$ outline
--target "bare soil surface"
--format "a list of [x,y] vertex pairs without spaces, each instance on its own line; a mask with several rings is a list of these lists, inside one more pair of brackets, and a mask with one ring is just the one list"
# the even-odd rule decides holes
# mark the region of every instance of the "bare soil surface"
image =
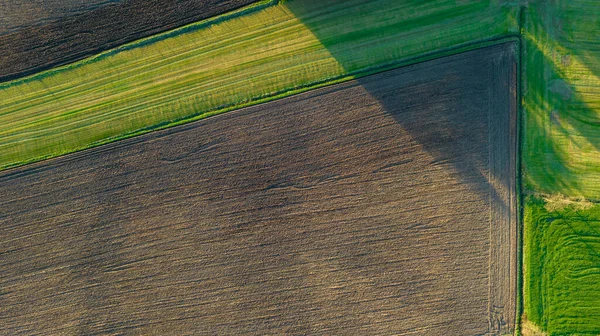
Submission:
[[119,2],[123,0],[0,0],[0,35],[16,31],[23,28],[43,24],[70,16],[86,12],[107,4]]
[[443,58],[333,86],[48,161],[0,173],[0,334],[5,335],[284,335],[499,335],[514,330],[517,269],[516,264],[515,162],[516,70],[514,44],[505,44]]
[[[19,2],[12,0],[0,0],[0,81],[5,81],[31,74],[60,65],[70,63],[129,42],[190,23],[211,17],[252,3],[257,0],[95,0],[87,2],[79,0],[58,1],[46,0],[30,0]],[[9,3],[5,12],[2,1]]]

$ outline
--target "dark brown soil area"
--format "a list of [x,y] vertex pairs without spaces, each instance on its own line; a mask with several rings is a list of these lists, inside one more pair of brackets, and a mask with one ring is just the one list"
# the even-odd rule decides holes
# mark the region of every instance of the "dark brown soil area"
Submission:
[[[97,3],[105,3],[100,0],[92,1],[88,4],[93,9],[74,15],[66,16],[43,25],[37,24],[36,16],[45,2],[53,3],[50,1],[39,0],[33,1],[27,0],[29,5],[16,8],[22,12],[10,14],[20,18],[22,28],[0,36],[0,81],[6,81],[78,60],[125,43],[220,14],[253,3],[257,0],[129,0],[108,4],[98,7]],[[28,13],[21,13],[30,7]],[[73,5],[67,8],[79,8]],[[2,14],[5,18],[9,14]]]
[[514,330],[516,287],[516,224],[514,187],[516,74],[514,45],[506,44],[423,63],[318,90],[17,169],[0,173],[0,335],[387,335],[497,335]]
[[0,35],[1,35],[31,26],[40,25],[61,19],[65,17],[81,14],[105,5],[118,2],[123,0],[0,0]]

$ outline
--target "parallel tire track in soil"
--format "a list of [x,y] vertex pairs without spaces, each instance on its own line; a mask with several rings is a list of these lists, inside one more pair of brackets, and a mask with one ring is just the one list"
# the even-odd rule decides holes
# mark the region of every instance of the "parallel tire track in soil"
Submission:
[[503,44],[394,70],[192,123],[0,173],[0,335],[99,335],[115,334],[209,335],[218,334],[371,335],[499,335],[514,330],[516,289],[516,223],[514,185],[515,164],[516,70],[514,44]]
[[[49,23],[41,25],[26,26],[21,29],[0,36],[0,82],[6,81],[28,75],[57,66],[70,63],[129,42],[227,12],[257,1],[255,0],[128,0],[106,5],[75,15],[67,16]],[[28,5],[33,7],[40,6],[43,1],[37,0]]]

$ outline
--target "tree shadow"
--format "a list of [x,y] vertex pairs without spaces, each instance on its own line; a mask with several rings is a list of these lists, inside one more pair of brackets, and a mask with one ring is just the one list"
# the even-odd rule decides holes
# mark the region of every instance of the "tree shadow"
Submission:
[[[600,76],[600,61],[590,48],[573,49],[582,45],[575,42],[559,44],[559,41],[572,41],[575,35],[569,27],[574,22],[564,21],[563,15],[527,13],[537,26],[524,33],[525,64],[523,76],[524,80],[524,97],[523,159],[523,168],[526,190],[550,193],[560,192],[575,196],[597,197],[600,193],[599,187],[584,183],[589,173],[591,159],[582,162],[582,154],[600,151],[600,134],[596,131],[598,122],[597,108],[586,101],[562,68],[568,66],[570,62],[578,62],[596,77]],[[410,34],[412,20],[421,19],[424,25],[433,17],[449,20],[460,16],[466,7],[455,5],[440,9],[436,12],[428,12],[425,4],[411,3],[401,4],[407,9],[400,14],[407,18],[381,29],[388,18],[399,14],[382,5],[376,12],[362,13],[357,1],[334,1],[326,3],[311,0],[286,1],[285,6],[309,29],[336,60],[349,73],[361,72],[359,59],[375,59],[375,54],[395,51],[379,49],[371,41],[390,38],[396,33],[411,39],[411,44],[419,38],[419,28]],[[393,97],[382,96],[377,88],[366,76],[357,80],[378,99],[402,126],[421,140],[424,147],[440,160],[446,159],[456,148],[450,140],[440,147],[430,147],[431,140],[419,135],[428,120],[423,120],[413,125],[398,116],[404,103]],[[454,164],[454,168],[467,176],[486,160],[475,156]],[[440,114],[439,120],[448,125],[447,129],[452,132],[460,130],[446,114]],[[407,54],[389,55],[400,60],[415,57],[415,50],[407,50]],[[334,14],[339,11],[345,11],[344,17],[353,17],[352,23],[338,21],[339,15]],[[569,5],[553,4],[555,9],[569,10]],[[566,137],[572,149],[566,152],[563,141]],[[439,139],[444,139],[444,134],[435,130]],[[350,50],[349,45],[366,47]],[[376,24],[371,21],[374,16],[380,19]],[[462,108],[456,105],[448,110]],[[482,184],[485,177],[480,177]]]
[[[516,58],[514,47],[507,45],[508,53],[493,47],[482,52],[474,51],[465,56],[454,56],[405,67],[374,76],[361,77],[356,81],[381,103],[386,113],[393,117],[399,126],[413,138],[432,158],[432,164],[445,166],[459,182],[477,189],[481,196],[487,198],[489,189],[494,198],[509,206],[510,200],[504,195],[511,184],[510,178],[514,178],[515,154],[514,144],[516,117],[516,111],[510,113],[510,109],[516,110]],[[360,1],[336,1],[324,3],[313,0],[300,1],[289,1],[284,4],[309,29],[336,60],[347,72],[352,73],[362,70],[357,59],[370,59],[370,53],[387,51],[373,49],[372,40],[385,38],[400,33],[410,35],[410,29],[405,22],[399,22],[384,29],[371,22],[373,15],[385,19],[398,14],[383,6],[375,13],[361,13]],[[453,18],[461,15],[462,6],[444,5],[449,7],[421,16],[411,13],[405,14],[409,20],[431,20],[442,15]],[[347,13],[346,17],[353,17],[353,23],[336,22],[335,12],[343,10]],[[427,6],[418,2],[402,4],[416,13],[415,7],[423,6],[426,13]],[[363,45],[367,47],[350,51],[347,45]],[[395,83],[393,77],[401,74],[405,83]],[[504,113],[480,113],[498,108],[503,109]],[[500,166],[490,167],[490,158],[495,159]],[[496,148],[492,148],[502,137],[504,144]],[[398,60],[406,59],[408,55],[398,55]],[[487,143],[491,146],[491,152],[484,148]],[[490,78],[497,78],[501,83],[494,83]],[[501,90],[502,100],[496,97]]]
[[[400,133],[407,135],[428,158],[428,167],[451,177],[460,188],[466,188],[489,206],[491,231],[490,255],[502,255],[510,259],[508,268],[516,267],[511,246],[516,246],[516,211],[517,207],[516,182],[518,73],[517,68],[518,51],[516,43],[510,42],[423,62],[359,78],[354,81],[381,105],[382,113],[394,120]],[[398,15],[384,6],[376,13],[352,12],[359,7],[340,1],[334,1],[325,5],[310,0],[286,2],[286,6],[314,35],[344,69],[351,74],[361,72],[359,59],[371,59],[373,53],[387,52],[371,44],[401,31],[410,36],[404,22],[397,20],[395,24],[384,29],[369,21],[372,17]],[[489,316],[490,329],[497,332],[510,330],[514,324],[514,313],[507,300],[512,295],[501,291],[511,287],[516,278],[497,280],[493,269],[490,273],[491,284]],[[338,10],[345,10],[346,16],[354,18],[351,24],[326,21]],[[460,12],[460,6],[456,12],[441,11],[436,14],[452,19]],[[433,17],[407,14],[410,20],[429,20]],[[390,55],[400,61],[416,55]],[[496,246],[508,246],[506,253],[496,251]],[[348,49],[349,45],[366,46],[357,50]],[[418,29],[411,33],[418,36],[422,31]],[[433,183],[445,184],[434,178]],[[418,5],[407,3],[407,8]],[[323,10],[322,15],[312,14]]]
[[[600,59],[591,46],[595,37],[580,28],[590,26],[598,26],[599,22],[595,15],[588,14],[584,5],[568,3],[555,3],[550,6],[531,4],[526,8],[527,20],[524,28],[523,41],[525,45],[525,74],[524,104],[526,123],[526,134],[524,150],[525,172],[534,190],[550,193],[565,193],[571,196],[583,196],[597,199],[600,195],[600,185],[594,182],[593,166],[599,164],[593,155],[600,150],[599,106],[595,105],[593,87],[600,84]],[[588,13],[597,13],[591,8],[587,8]],[[581,40],[584,33],[590,38]]]
[[[600,59],[593,48],[581,48],[569,26],[575,23],[550,15],[550,21],[541,21],[533,28],[524,26],[520,49],[495,55],[479,50],[471,52],[473,56],[464,64],[455,63],[452,70],[452,56],[422,65],[415,65],[373,76],[361,77],[356,81],[383,105],[386,112],[432,156],[432,164],[444,163],[461,183],[481,186],[480,195],[485,195],[488,191],[495,200],[502,200],[494,183],[495,178],[501,179],[501,189],[512,189],[516,194],[516,183],[521,183],[524,192],[564,193],[570,196],[599,197],[599,186],[590,185],[592,159],[583,156],[600,151],[598,107],[588,101],[573,78],[564,71],[573,62],[593,76],[600,79]],[[380,38],[387,33],[364,22],[369,14],[358,11],[347,13],[354,19],[350,24],[324,22],[334,15],[314,15],[315,12],[331,13],[353,7],[353,2],[332,1],[326,5],[313,0],[285,2],[288,9],[304,23],[341,66],[349,73],[360,71],[358,58],[370,59],[369,41]],[[490,167],[490,155],[476,146],[494,138],[509,148],[517,148],[521,151],[508,158],[510,163],[486,174],[485,169]],[[504,118],[494,113],[489,120],[480,119],[475,111],[485,110],[484,96],[495,105],[498,101],[497,92],[502,92],[506,103]],[[410,80],[393,88],[392,80],[386,84],[386,78],[398,72],[411,73]],[[516,168],[516,154],[521,157],[522,182],[515,181],[515,175],[507,176],[502,173]],[[355,50],[348,50],[348,40],[366,47]],[[423,102],[423,95],[406,93],[406,91],[422,92],[427,89],[428,102]],[[522,122],[520,139],[517,138],[516,118]],[[516,70],[497,76],[501,68],[512,67]],[[413,54],[391,55],[405,60]],[[516,67],[521,65],[523,80],[519,79]],[[503,207],[516,207],[516,203],[504,202]],[[398,31],[406,28],[399,25],[388,28]],[[409,115],[410,110],[418,111],[416,118]],[[369,13],[377,16],[394,15],[387,13]],[[374,47],[374,52],[387,52]],[[522,111],[522,115],[517,115],[517,109]],[[527,20],[538,20],[528,16]],[[511,89],[502,91],[508,85]]]

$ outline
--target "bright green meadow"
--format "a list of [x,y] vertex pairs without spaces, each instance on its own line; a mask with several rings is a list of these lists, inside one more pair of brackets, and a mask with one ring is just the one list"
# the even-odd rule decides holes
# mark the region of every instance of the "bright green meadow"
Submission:
[[525,239],[524,254],[527,267],[524,288],[527,319],[537,324],[550,335],[599,335],[600,329],[600,205],[583,205],[579,203],[557,205],[560,208],[553,208],[553,202],[546,203],[542,200],[532,197],[527,200],[525,211]]

